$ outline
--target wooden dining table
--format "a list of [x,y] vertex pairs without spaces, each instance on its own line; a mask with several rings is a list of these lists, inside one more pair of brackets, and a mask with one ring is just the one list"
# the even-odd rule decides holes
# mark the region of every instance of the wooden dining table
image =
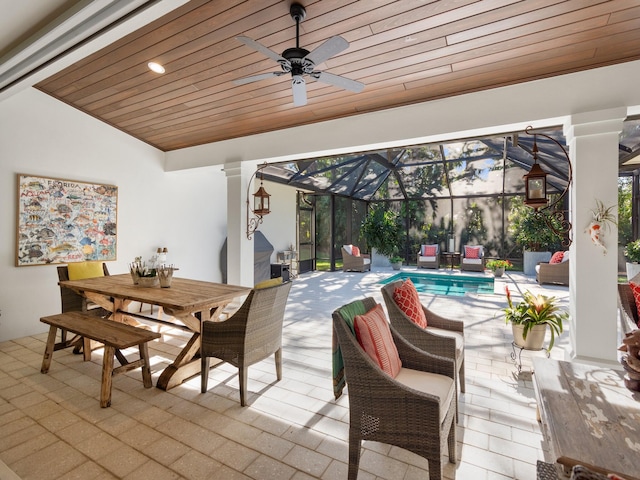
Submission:
[[535,358],[533,380],[538,403],[538,410],[543,432],[548,441],[551,455],[564,474],[568,475],[573,466],[582,465],[601,474],[614,473],[628,480],[640,480],[640,395],[626,388],[623,381],[624,371],[550,359]]
[[[120,274],[77,280],[60,281],[60,285],[71,289],[112,313],[110,318],[115,321],[130,323],[132,318],[142,316],[127,310],[132,301],[159,306],[180,326],[192,333],[191,337],[172,363],[161,374],[157,382],[157,387],[166,390],[181,384],[184,380],[200,373],[200,360],[197,355],[200,349],[200,341],[201,323],[206,320],[216,320],[222,309],[234,299],[249,294],[252,288],[211,282],[173,277],[170,288],[146,287],[134,284],[129,274]],[[153,321],[153,317],[143,317]]]

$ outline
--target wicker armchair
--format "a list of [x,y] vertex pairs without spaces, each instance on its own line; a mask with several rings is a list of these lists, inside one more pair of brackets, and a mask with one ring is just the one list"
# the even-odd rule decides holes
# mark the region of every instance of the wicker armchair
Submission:
[[[349,430],[349,457],[348,480],[356,480],[358,473],[362,439],[385,443],[409,450],[427,459],[429,464],[429,479],[441,480],[443,472],[443,455],[448,445],[449,461],[456,464],[456,428],[454,420],[457,402],[454,391],[454,365],[452,361],[427,354],[411,346],[391,329],[402,363],[401,371],[395,379],[382,371],[363,350],[338,309],[333,314],[333,327],[343,355],[349,402],[350,421]],[[451,378],[448,382],[448,393],[443,397],[434,394],[434,380],[447,382],[445,376]],[[408,387],[401,379],[404,374],[414,375],[413,387]],[[366,309],[371,309],[377,303],[371,298],[364,298]]]
[[282,358],[281,354],[283,318],[291,285],[291,281],[277,286],[252,290],[242,305],[228,320],[221,322],[208,321],[202,322],[201,343],[201,392],[205,393],[207,389],[210,357],[215,357],[238,368],[239,376],[240,402],[242,406],[246,406],[247,377],[248,367],[274,354],[278,382],[282,377]]
[[[570,479],[568,480],[608,480],[609,478],[607,475],[595,472],[581,465],[576,465],[572,467]],[[537,473],[536,480],[559,480],[557,464],[548,463],[538,460],[536,469]]]
[[463,321],[448,319],[436,314],[422,305],[427,321],[427,328],[423,329],[412,321],[398,306],[393,298],[394,289],[402,285],[402,281],[397,281],[386,285],[381,289],[383,298],[386,305],[390,321],[396,331],[410,343],[425,352],[455,360],[456,364],[456,370],[461,392],[466,392],[464,352],[464,325]]
[[438,244],[432,245],[436,248],[436,252],[435,256],[422,256],[422,245],[421,247],[421,251],[418,252],[417,257],[417,268],[432,268],[436,269],[439,268],[440,260],[440,249]]
[[[460,271],[473,271],[484,272],[484,266],[485,262],[484,255],[484,250],[482,245],[465,245],[462,251],[460,266]],[[465,252],[467,246],[470,247],[480,247],[479,257],[478,259],[474,258],[470,258],[466,257]]]
[[620,315],[620,325],[622,334],[629,333],[638,328],[638,313],[634,296],[629,283],[618,284],[618,304]]
[[355,256],[346,250],[344,246],[342,248],[343,270],[344,272],[349,271],[357,271],[359,272],[370,271],[371,267],[371,260],[369,255],[363,255]]
[[555,284],[569,286],[569,260],[558,263],[553,263],[541,262],[536,265],[536,279],[539,284]]

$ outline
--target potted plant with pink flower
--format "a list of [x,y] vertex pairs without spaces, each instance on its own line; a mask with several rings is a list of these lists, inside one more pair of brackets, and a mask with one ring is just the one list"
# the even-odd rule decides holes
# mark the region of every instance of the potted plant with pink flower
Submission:
[[558,305],[557,298],[539,294],[535,295],[527,290],[522,295],[523,299],[517,304],[513,302],[508,286],[505,287],[508,305],[504,310],[506,323],[511,323],[515,344],[527,350],[542,350],[548,325],[551,335],[547,352],[553,348],[556,336],[562,335],[563,330],[563,322],[569,318],[568,312]]

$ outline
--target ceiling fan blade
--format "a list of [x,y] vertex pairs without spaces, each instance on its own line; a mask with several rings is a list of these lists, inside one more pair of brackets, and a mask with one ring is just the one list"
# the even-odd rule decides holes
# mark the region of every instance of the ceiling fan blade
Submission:
[[235,38],[257,51],[270,58],[278,62],[282,62],[289,63],[285,58],[268,48],[248,37],[240,35]]
[[364,84],[360,82],[337,75],[326,72],[314,71],[310,76],[318,81],[352,91],[356,93],[360,93],[364,88]]
[[327,40],[307,55],[304,60],[312,62],[313,65],[318,65],[340,52],[348,48],[349,44],[342,36],[333,36]]
[[286,72],[270,72],[266,73],[255,75],[234,80],[233,79],[234,84],[238,85],[242,85],[253,82],[258,81],[269,78],[283,75]]
[[307,104],[307,97],[306,86],[304,78],[300,75],[294,75],[292,79],[292,86],[294,105],[297,106],[303,106]]

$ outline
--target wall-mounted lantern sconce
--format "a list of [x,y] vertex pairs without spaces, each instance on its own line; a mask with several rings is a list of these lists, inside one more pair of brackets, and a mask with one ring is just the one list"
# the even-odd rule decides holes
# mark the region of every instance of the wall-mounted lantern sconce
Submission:
[[[571,233],[572,226],[567,218],[566,212],[556,207],[562,202],[569,190],[572,180],[572,168],[569,156],[563,146],[551,136],[541,133],[531,133],[532,127],[530,126],[525,129],[525,133],[534,136],[534,140],[532,152],[534,162],[530,171],[523,176],[525,184],[525,196],[524,203],[535,210],[537,214],[545,214],[545,221],[548,227],[556,233],[562,235],[565,239],[562,244],[567,247],[572,244]],[[541,167],[538,162],[538,151],[536,139],[538,134],[550,140],[559,146],[567,162],[568,170],[567,185],[561,194],[550,205],[547,196],[547,174]],[[556,219],[556,225],[550,220],[550,216]]]
[[[270,213],[270,194],[267,193],[263,186],[263,176],[261,172],[267,165],[266,163],[256,170],[249,181],[247,189],[247,198],[246,202],[247,206],[247,238],[250,240],[253,234],[256,230],[263,220],[263,216]],[[250,199],[250,190],[252,182],[258,173],[260,173],[260,186],[257,191],[253,194],[253,208],[251,208]]]

